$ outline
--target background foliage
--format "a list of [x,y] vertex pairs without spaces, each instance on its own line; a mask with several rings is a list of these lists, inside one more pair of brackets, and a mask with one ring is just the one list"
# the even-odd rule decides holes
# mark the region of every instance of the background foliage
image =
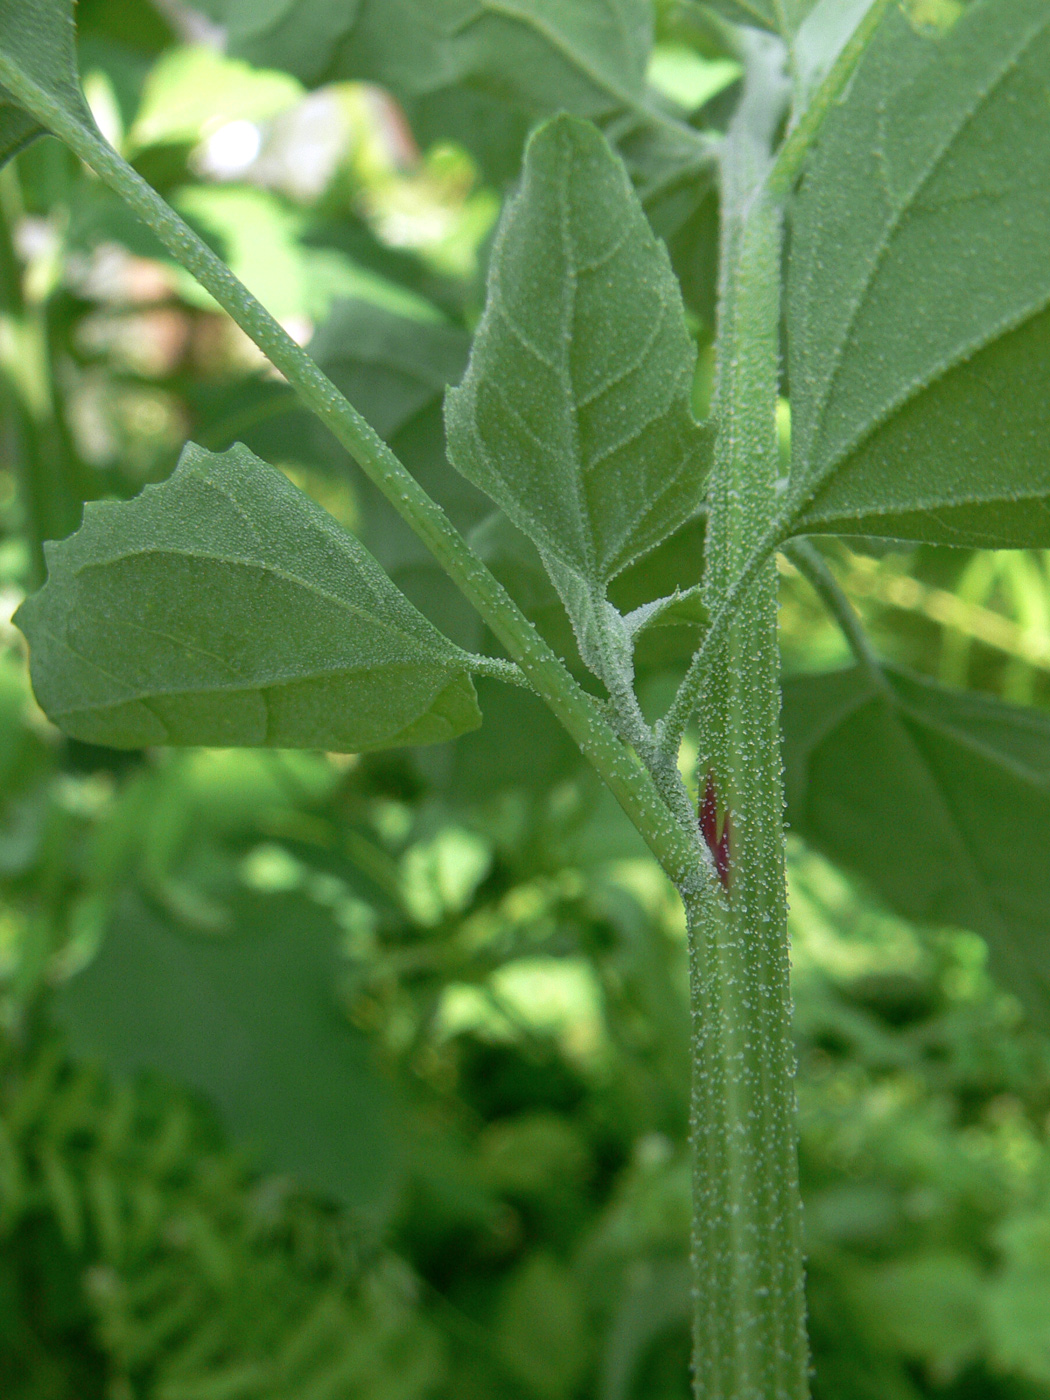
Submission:
[[[671,890],[538,700],[479,680],[484,726],[446,746],[358,758],[299,752],[107,750],[58,736],[32,702],[15,630],[4,625],[0,658],[0,993],[0,1386],[19,1400],[396,1400],[684,1399],[688,1394],[687,996],[683,923]],[[601,121],[622,152],[680,279],[697,353],[693,407],[709,397],[715,200],[695,171],[688,129],[719,125],[739,70],[689,4],[656,7],[657,44],[647,63],[647,5],[608,2],[630,25],[563,34],[561,68],[528,26],[529,62],[502,62],[514,8],[464,4],[458,27],[411,0],[153,7],[144,0],[80,0],[81,63],[95,120],[317,358],[457,521],[585,679],[566,619],[530,545],[446,464],[441,419],[443,388],[463,377],[497,214],[531,118],[556,101]],[[992,979],[977,935],[905,923],[792,836],[792,940],[815,1392],[824,1400],[1050,1396],[1050,1055],[1045,1037]],[[355,530],[422,612],[462,646],[484,646],[479,625],[407,531],[231,325],[89,173],[53,141],[37,142],[0,174],[1,585],[6,617],[42,579],[42,542],[76,526],[83,501],[129,496],[168,477],[186,436],[217,452],[240,439]],[[1050,698],[1050,554],[947,549],[827,551],[886,657],[936,680],[1045,710]],[[823,671],[846,660],[844,643],[785,560],[780,631],[789,673]],[[696,579],[703,526],[694,521],[612,585],[623,609]],[[646,633],[638,651],[644,694],[665,702],[695,643],[689,615]],[[909,814],[888,804],[884,864],[907,882],[917,861]],[[806,835],[841,855],[815,815]]]

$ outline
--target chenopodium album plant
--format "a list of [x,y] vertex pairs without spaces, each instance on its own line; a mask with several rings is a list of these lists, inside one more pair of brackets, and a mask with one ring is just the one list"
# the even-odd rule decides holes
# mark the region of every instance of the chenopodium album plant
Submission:
[[[310,359],[97,131],[76,78],[72,0],[0,0],[0,144],[8,155],[43,130],[58,136],[119,195],[254,340],[416,532],[484,620],[506,656],[471,655],[444,638],[333,519],[242,446],[219,455],[188,445],[173,477],[128,503],[88,505],[81,530],[48,550],[49,582],[19,611],[40,704],[68,734],[99,744],[303,745],[352,752],[450,739],[480,723],[472,675],[528,687],[546,702],[608,785],[683,897],[690,932],[693,1013],[694,1383],[703,1400],[796,1400],[807,1392],[784,883],[784,783],[796,826],[911,916],[965,924],[987,937],[999,974],[1045,1016],[1050,834],[1050,724],[1044,716],[941,687],[881,665],[810,535],[838,535],[972,547],[1050,547],[1050,262],[1044,254],[1050,218],[1050,10],[1045,1],[759,0],[692,8],[744,68],[727,133],[702,133],[648,99],[643,81],[651,28],[648,0],[346,4],[295,0],[279,16],[371,56],[369,75],[397,88],[411,67],[511,94],[537,125],[492,254],[487,303],[464,381],[446,398],[448,456],[534,543],[604,696],[585,691],[444,513]],[[673,268],[640,203],[646,141],[669,185],[717,180],[720,226],[716,394],[709,424],[690,412],[695,353]],[[842,626],[856,659],[851,669],[788,683],[784,704],[786,763],[781,762],[775,552],[785,551]],[[621,614],[607,587],[628,566],[700,515],[707,519],[702,582]],[[700,643],[669,710],[654,722],[637,699],[631,658],[640,632],[678,617],[699,625]],[[683,736],[699,722],[699,812],[678,765]],[[789,393],[793,424],[790,473],[781,477],[776,414],[780,392]]]

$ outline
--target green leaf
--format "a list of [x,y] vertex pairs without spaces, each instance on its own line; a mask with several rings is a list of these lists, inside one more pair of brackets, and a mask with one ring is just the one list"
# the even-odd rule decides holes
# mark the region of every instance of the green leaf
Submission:
[[[0,0],[0,65],[9,65],[93,133],[98,132],[80,88],[76,56],[73,0]],[[17,101],[0,87],[0,157],[7,159],[34,137],[41,129],[35,119],[19,112]]]
[[339,45],[353,31],[362,0],[206,0],[197,6],[222,23],[226,29],[228,51],[246,58],[256,66],[280,68],[310,79],[332,62]]
[[754,27],[766,28],[790,38],[797,30],[814,4],[814,0],[706,0],[711,8],[733,22]]
[[[461,83],[480,88],[540,114],[562,108],[595,117],[641,101],[652,34],[649,0],[592,0],[567,6],[560,0],[361,0],[360,4],[333,5],[331,0],[283,0],[261,7],[248,0],[213,0],[212,8],[230,23],[230,50],[257,64],[285,68],[311,82],[356,76],[384,83],[403,98],[430,93]],[[312,43],[287,42],[282,26],[302,32],[327,31]],[[255,20],[250,33],[242,17],[255,11],[280,12],[280,24]]]
[[284,72],[259,71],[201,45],[169,49],[152,68],[144,84],[141,101],[127,139],[133,148],[170,143],[194,143],[231,121],[265,122],[291,107],[303,97],[303,86]]
[[448,385],[461,377],[468,359],[469,339],[463,329],[441,322],[431,307],[427,318],[414,318],[358,299],[337,302],[309,345],[312,356],[384,439],[390,441],[408,422],[429,406],[440,402]]
[[59,992],[57,1010],[79,1054],[99,1057],[118,1072],[156,1071],[200,1092],[215,1106],[229,1132],[255,1152],[265,1169],[293,1174],[301,1184],[344,1202],[374,1223],[388,1215],[402,1175],[391,1097],[372,1062],[367,1042],[341,1015],[336,1000],[338,929],[316,906],[291,896],[241,899],[234,928],[223,935],[193,936],[148,910],[137,898],[126,896],[95,960]]
[[[230,50],[256,64],[286,68],[311,84],[348,78],[377,82],[393,90],[423,134],[463,141],[496,184],[516,174],[529,121],[566,111],[598,121],[620,119],[621,134],[657,147],[642,154],[637,183],[647,185],[659,167],[663,179],[686,178],[707,159],[707,146],[692,128],[663,111],[645,82],[652,43],[652,12],[647,0],[471,0],[362,0],[352,27],[352,6],[340,31],[312,44],[289,43],[264,25],[252,37],[232,25]],[[324,0],[297,0],[292,9],[280,7],[305,30],[334,22],[325,17],[345,8]],[[220,15],[243,12],[244,0],[212,0],[212,11]]]
[[12,102],[0,86],[0,168],[39,136],[44,134],[44,128]]
[[735,23],[764,28],[776,31],[779,26],[778,10],[775,0],[708,0],[711,9]]
[[577,624],[588,606],[601,609],[607,582],[689,519],[697,507],[707,470],[711,435],[694,422],[689,405],[696,351],[684,323],[680,293],[665,250],[653,234],[621,164],[595,127],[564,115],[543,126],[529,142],[521,190],[508,208],[492,258],[487,305],[463,384],[448,394],[446,416],[450,456],[458,470],[489,494],[534,542]]
[[1050,10],[1043,0],[975,0],[949,28],[913,27],[906,15],[892,9],[861,63],[844,103],[828,116],[794,209],[788,328],[793,420],[792,479],[783,519],[796,532],[841,532],[977,546],[1050,546],[1050,263],[1040,255],[1050,218],[1050,187],[1042,174],[1050,160]]
[[789,679],[784,688],[783,720],[788,816],[792,827],[829,856],[864,876],[894,909],[910,918],[972,929],[988,940],[994,970],[1041,1021],[1050,1021],[1050,913],[1047,902],[1047,854],[1050,849],[1050,715],[948,688],[892,668],[877,672],[857,668]]
[[91,742],[129,748],[148,744],[265,745],[358,752],[398,745],[439,742],[469,730],[481,721],[468,671],[471,659],[435,630],[396,589],[362,545],[278,473],[238,444],[220,456],[189,444],[173,477],[129,502],[88,504],[80,532],[48,550],[50,581],[16,615],[29,640],[33,685],[45,713],[70,735]]

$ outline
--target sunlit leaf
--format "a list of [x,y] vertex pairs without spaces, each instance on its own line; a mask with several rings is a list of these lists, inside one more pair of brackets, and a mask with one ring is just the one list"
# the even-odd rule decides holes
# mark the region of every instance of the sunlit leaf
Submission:
[[893,7],[871,45],[842,104],[828,117],[794,208],[789,300],[789,353],[793,417],[792,482],[784,515],[798,531],[830,531],[986,546],[1050,545],[1050,264],[1041,254],[1050,220],[1050,185],[1042,175],[1050,159],[1050,11],[1043,0],[976,0],[948,27],[921,26]]
[[34,688],[44,710],[66,732],[91,742],[129,748],[152,744],[269,745],[356,752],[396,745],[443,741],[479,723],[467,656],[432,627],[398,591],[360,544],[282,476],[239,445],[218,456],[190,444],[172,478],[130,502],[89,504],[81,531],[48,551],[49,581],[16,615],[29,640]]
[[792,827],[828,855],[864,876],[892,907],[910,918],[973,929],[988,940],[995,971],[1041,1020],[1050,1019],[1050,907],[1047,900],[1047,851],[1050,847],[1050,715],[970,693],[948,689],[896,669],[873,673],[857,668],[832,673],[792,678],[785,684],[783,718],[788,816]]
[[286,72],[258,71],[201,45],[168,50],[151,70],[144,85],[141,101],[128,137],[134,147],[165,143],[195,142],[231,121],[261,122],[270,119],[299,100],[303,94],[302,86]]

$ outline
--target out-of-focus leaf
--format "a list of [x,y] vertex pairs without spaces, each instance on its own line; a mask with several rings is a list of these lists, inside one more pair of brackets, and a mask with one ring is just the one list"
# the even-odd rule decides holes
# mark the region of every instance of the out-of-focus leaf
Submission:
[[197,7],[221,22],[226,29],[228,50],[247,58],[258,67],[278,67],[307,78],[321,71],[331,62],[337,45],[353,31],[362,0],[201,0]]
[[530,141],[521,191],[508,209],[492,259],[487,306],[463,384],[448,395],[446,415],[450,454],[459,471],[496,500],[515,524],[534,541],[577,623],[589,607],[602,608],[607,582],[687,520],[696,508],[707,471],[711,435],[693,421],[689,403],[696,352],[685,326],[680,295],[664,249],[655,239],[621,164],[595,127],[561,116],[544,126]]
[[926,1362],[937,1374],[956,1375],[982,1351],[985,1307],[984,1278],[973,1260],[960,1252],[937,1251],[895,1261],[856,1272],[851,1289],[856,1305],[865,1312],[872,1332],[911,1359]]
[[986,547],[1050,545],[1050,266],[1039,254],[1050,218],[1050,186],[1041,174],[1050,160],[1050,11],[1042,0],[974,0],[948,28],[919,27],[893,6],[862,61],[844,102],[828,116],[794,208],[788,327],[793,418],[791,483],[783,517],[799,533],[829,531]]
[[836,59],[872,5],[873,0],[817,0],[800,25],[792,45],[792,74],[794,82],[796,110],[804,108],[810,97],[830,71]]
[[[286,68],[311,84],[352,77],[377,82],[392,90],[429,135],[460,140],[476,155],[489,178],[498,183],[516,174],[529,121],[565,110],[600,122],[620,118],[636,137],[640,129],[661,149],[658,161],[650,154],[636,172],[632,159],[627,161],[641,186],[649,182],[658,163],[666,178],[676,165],[683,171],[695,169],[704,145],[690,128],[659,108],[645,82],[652,41],[652,15],[649,0],[593,0],[569,5],[559,0],[362,0],[353,26],[351,6],[339,36],[330,20],[325,40],[311,45],[280,41],[263,25],[253,38],[232,24],[231,49],[256,64]],[[281,4],[290,21],[298,16],[307,30],[322,22],[320,12],[342,9],[326,0],[297,0],[293,9]],[[210,0],[214,14],[239,13],[243,0]]]
[[358,752],[395,745],[444,741],[480,723],[469,672],[469,658],[428,623],[397,590],[363,547],[280,474],[238,446],[216,456],[190,444],[172,478],[130,502],[89,504],[81,531],[49,552],[50,581],[16,615],[30,642],[33,688],[48,715],[74,737],[122,748],[153,744],[268,745]]
[[[211,0],[211,9],[230,24],[231,49],[259,65],[283,67],[312,83],[331,77],[363,77],[384,83],[402,96],[420,95],[462,83],[483,88],[538,114],[564,108],[593,118],[622,108],[641,98],[651,39],[651,12],[647,0],[594,0],[569,6],[558,0],[360,0],[360,4],[334,5],[328,0],[278,0],[277,5],[253,6],[250,0]],[[241,17],[251,9],[279,11],[282,24],[308,33],[324,26],[328,34],[313,44],[288,43],[274,21],[253,23],[251,32]]]
[[130,897],[124,900],[95,960],[60,992],[57,1009],[79,1053],[98,1057],[120,1072],[154,1071],[195,1089],[215,1105],[229,1131],[253,1152],[268,1170],[291,1173],[305,1186],[342,1201],[372,1223],[380,1222],[393,1206],[399,1183],[400,1159],[391,1096],[372,1063],[366,1042],[346,1021],[336,1005],[336,929],[317,908],[293,898],[273,895],[240,903],[235,930],[220,936],[189,936]]
[[[588,1362],[589,1340],[579,1287],[564,1266],[548,1255],[533,1255],[510,1279],[501,1298],[496,1329],[497,1346],[506,1365],[536,1400],[567,1400],[576,1390]],[[542,1336],[543,1346],[535,1345]]]
[[501,511],[491,513],[471,534],[471,544],[560,657],[575,657],[575,642],[565,609],[547,573],[541,556],[532,541]]
[[129,133],[130,144],[140,147],[162,143],[195,142],[230,121],[265,121],[295,103],[303,94],[302,85],[288,73],[253,69],[204,45],[169,49],[152,68],[145,82],[140,105]]
[[689,1322],[691,1295],[690,1267],[687,1260],[658,1260],[629,1282],[612,1322],[603,1359],[600,1400],[630,1400],[640,1364],[656,1337],[672,1328],[686,1328]]
[[397,313],[360,300],[338,301],[310,344],[311,353],[383,438],[387,441],[428,404],[440,401],[447,386],[460,378],[467,362],[469,339],[462,329],[440,322],[433,310],[425,319]]
[[709,0],[711,8],[733,22],[777,31],[779,25],[778,8],[776,0]]
[[893,668],[875,673],[856,668],[789,679],[784,688],[783,723],[788,818],[793,828],[835,860],[865,877],[893,908],[910,918],[973,929],[988,940],[994,970],[1042,1022],[1050,1019],[1050,908],[1047,901],[1047,852],[1050,848],[1050,716],[974,694],[949,689]]
[[647,79],[652,86],[687,112],[695,112],[740,77],[742,72],[740,64],[733,60],[724,58],[706,58],[691,47],[680,44],[657,44],[652,50],[647,70]]
[[[304,219],[267,191],[251,188],[190,186],[176,193],[173,200],[178,209],[210,242],[217,243],[224,259],[236,275],[273,315],[282,320],[323,320],[340,299],[364,300],[397,315],[414,320],[439,319],[433,307],[423,298],[374,271],[356,265],[336,249],[311,247],[300,240]],[[181,293],[190,302],[211,309],[215,303],[191,276],[180,269],[177,274]]]
[[[425,321],[358,300],[338,303],[311,343],[310,351],[328,375],[394,450],[432,497],[439,501],[457,527],[467,532],[492,509],[486,497],[450,467],[446,454],[441,408],[445,387],[463,374],[470,341],[464,330],[431,317]],[[376,558],[417,607],[444,632],[466,647],[476,647],[480,641],[481,621],[419,539],[376,488],[359,479],[354,483],[361,509],[361,533]]]
[[1004,1369],[1017,1372],[1043,1385],[1050,1384],[1050,1340],[1045,1323],[1050,1307],[1050,1215],[1032,1212],[1020,1215],[999,1229],[997,1243],[1005,1255],[1005,1267],[999,1271],[989,1286],[987,1312],[992,1354]]
[[733,22],[747,26],[764,28],[780,33],[789,40],[793,37],[814,5],[815,0],[704,0],[711,8]]
[[4,90],[0,86],[0,167],[4,164],[32,141],[44,133],[44,129],[30,116],[5,97]]

